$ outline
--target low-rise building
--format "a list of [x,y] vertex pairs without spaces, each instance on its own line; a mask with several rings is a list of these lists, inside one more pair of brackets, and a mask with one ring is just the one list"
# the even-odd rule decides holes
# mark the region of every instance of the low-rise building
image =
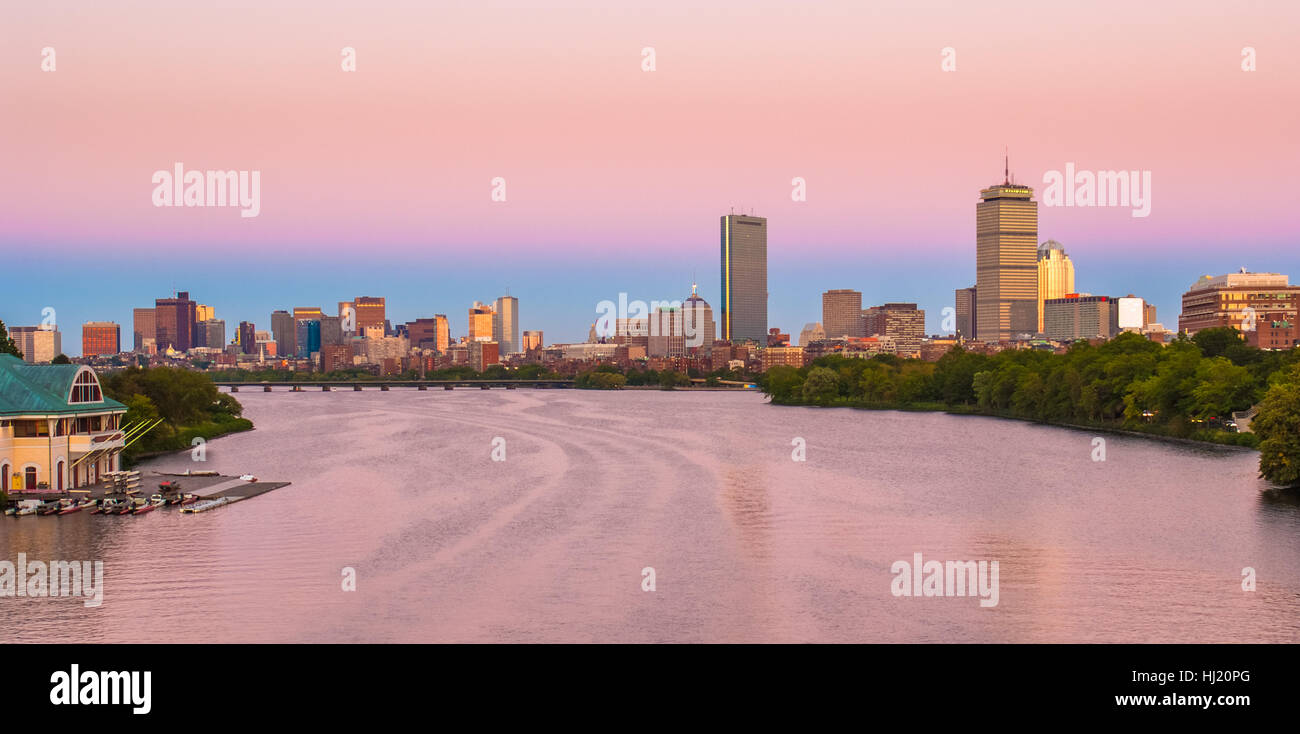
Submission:
[[47,489],[56,492],[98,483],[102,473],[120,470],[119,455],[126,443],[120,422],[127,409],[125,405],[104,396],[95,372],[84,365],[30,365],[10,355],[0,355],[0,488],[7,492]]

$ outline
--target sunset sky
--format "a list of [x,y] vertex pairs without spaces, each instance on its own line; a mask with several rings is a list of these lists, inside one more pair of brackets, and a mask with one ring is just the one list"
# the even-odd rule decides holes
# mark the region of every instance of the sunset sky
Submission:
[[[718,217],[734,208],[769,218],[769,324],[790,332],[820,318],[820,293],[833,287],[862,290],[864,304],[917,300],[935,332],[954,289],[975,283],[974,209],[980,187],[1001,181],[1005,145],[1016,180],[1041,191],[1046,170],[1150,170],[1152,214],[1134,219],[1127,208],[1039,208],[1039,240],[1060,240],[1076,265],[1078,289],[1101,295],[1138,294],[1156,302],[1163,324],[1176,329],[1179,295],[1200,275],[1246,268],[1300,276],[1300,141],[1300,3],[1100,2],[1082,4],[1007,2],[474,2],[239,2],[10,3],[0,14],[0,241],[6,285],[0,293],[0,318],[10,325],[38,324],[43,306],[55,307],[67,354],[79,354],[82,321],[117,320],[129,349],[132,310],[178,289],[215,308],[230,334],[242,319],[268,330],[271,310],[385,295],[393,324],[442,312],[463,335],[468,305],[509,293],[519,297],[522,329],[543,329],[548,342],[582,340],[600,300],[685,298],[693,278],[715,308],[718,291]],[[187,168],[261,171],[261,214],[243,219],[236,208],[155,208],[151,175],[180,161]],[[793,177],[807,179],[807,202],[791,201]],[[506,179],[507,202],[491,202],[492,178]],[[339,68],[345,45],[356,49],[357,72]],[[1242,71],[1242,48],[1256,49],[1258,71]],[[654,47],[656,71],[642,72],[642,48]],[[956,72],[941,71],[943,48],[955,49]],[[55,49],[56,72],[41,71],[44,47]]]

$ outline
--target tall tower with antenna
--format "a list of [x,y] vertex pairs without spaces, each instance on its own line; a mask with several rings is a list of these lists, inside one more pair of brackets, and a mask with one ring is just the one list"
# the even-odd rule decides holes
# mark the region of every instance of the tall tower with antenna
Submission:
[[1009,172],[1009,155],[1004,155],[1004,182],[980,190],[981,201],[976,205],[976,321],[976,338],[989,342],[1007,341],[1023,334],[1038,333],[1038,321],[1037,202],[1033,200],[1033,188],[1013,184]]

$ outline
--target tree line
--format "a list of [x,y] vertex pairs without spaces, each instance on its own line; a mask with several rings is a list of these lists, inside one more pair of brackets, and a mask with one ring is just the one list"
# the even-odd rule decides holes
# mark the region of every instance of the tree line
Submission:
[[194,438],[199,437],[208,440],[227,433],[253,429],[252,422],[242,417],[242,406],[233,396],[219,392],[215,383],[205,374],[190,369],[165,367],[150,368],[133,367],[122,370],[100,374],[100,382],[105,395],[126,405],[128,409],[121,425],[162,420],[158,425],[129,446],[123,453],[123,464],[130,465],[144,455],[190,448]]
[[[1099,345],[1077,342],[1064,354],[1035,350],[1004,351],[990,356],[954,348],[933,364],[883,354],[866,360],[828,355],[803,368],[773,367],[759,381],[773,404],[940,410],[1012,417],[1059,424],[1117,428],[1260,448],[1262,476],[1282,484],[1300,483],[1300,349],[1269,351],[1248,346],[1235,328],[1203,329],[1190,339],[1182,336],[1165,346],[1128,332]],[[1232,432],[1231,413],[1259,406],[1249,434]]]

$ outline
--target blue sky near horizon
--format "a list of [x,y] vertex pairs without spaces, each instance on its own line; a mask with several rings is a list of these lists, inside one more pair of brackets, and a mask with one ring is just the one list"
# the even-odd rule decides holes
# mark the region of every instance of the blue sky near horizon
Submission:
[[[520,299],[521,329],[544,330],[547,343],[584,341],[600,300],[617,301],[620,291],[642,301],[685,299],[694,276],[701,296],[717,309],[718,247],[713,244],[692,255],[657,256],[650,248],[589,256],[581,261],[536,259],[397,255],[388,260],[341,262],[296,255],[293,259],[225,257],[210,250],[182,263],[128,256],[55,256],[3,246],[11,273],[21,273],[0,292],[0,320],[11,326],[39,324],[43,307],[55,307],[65,354],[80,356],[80,325],[87,321],[115,321],[122,326],[123,349],[130,349],[132,308],[146,307],[175,290],[187,290],[197,302],[213,306],[226,324],[228,340],[240,321],[247,320],[268,331],[271,310],[317,305],[332,314],[338,301],[365,295],[386,297],[388,318],[395,324],[439,313],[447,314],[454,336],[466,333],[466,311],[476,299],[488,303],[507,292]],[[974,284],[974,245],[933,253],[906,252],[887,260],[876,247],[857,258],[836,256],[799,257],[799,248],[769,241],[769,326],[778,326],[796,339],[803,324],[821,320],[821,292],[835,287],[862,290],[864,307],[891,301],[916,301],[926,312],[928,333],[940,333],[943,307],[952,305],[954,289]],[[1184,259],[1161,256],[1142,259],[1119,252],[1088,254],[1066,247],[1075,264],[1077,290],[1118,297],[1131,292],[1156,303],[1160,322],[1175,330],[1181,295],[1200,275],[1232,272],[1241,267],[1300,276],[1300,248],[1283,253],[1238,248],[1209,259],[1203,246],[1188,248],[1196,255]]]

